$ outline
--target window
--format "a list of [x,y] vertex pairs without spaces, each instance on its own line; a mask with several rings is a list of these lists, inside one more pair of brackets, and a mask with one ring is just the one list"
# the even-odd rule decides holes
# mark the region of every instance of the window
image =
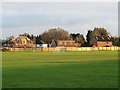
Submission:
[[23,41],[23,45],[24,44],[27,42]]
[[66,45],[66,41],[65,40],[64,45]]
[[62,45],[62,41],[59,41],[59,45]]
[[110,39],[110,37],[106,37],[108,38],[109,41]]
[[98,37],[95,38],[98,40]]
[[16,43],[20,44],[20,40],[18,39],[16,39]]
[[104,40],[104,37],[101,38]]

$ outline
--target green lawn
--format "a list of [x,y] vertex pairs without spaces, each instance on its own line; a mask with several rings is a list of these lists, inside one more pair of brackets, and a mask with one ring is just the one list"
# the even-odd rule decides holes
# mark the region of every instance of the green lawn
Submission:
[[116,51],[93,51],[91,52],[66,52],[62,53],[52,52],[3,52],[3,78],[3,88],[117,88],[118,86],[118,52]]

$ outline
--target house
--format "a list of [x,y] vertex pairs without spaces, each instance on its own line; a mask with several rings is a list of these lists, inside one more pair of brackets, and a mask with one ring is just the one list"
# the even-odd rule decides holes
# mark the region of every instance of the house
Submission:
[[77,43],[73,40],[58,40],[57,42],[57,46],[72,47],[78,47],[82,45],[79,43]]
[[107,36],[96,36],[92,37],[92,39],[90,40],[90,44],[91,46],[102,47],[111,47],[112,45],[111,37]]
[[27,47],[31,48],[35,47],[35,46],[34,42],[27,37],[25,36],[20,36],[16,37],[8,41],[5,41],[7,42],[3,44],[3,46],[10,47],[21,48],[25,47],[29,48]]

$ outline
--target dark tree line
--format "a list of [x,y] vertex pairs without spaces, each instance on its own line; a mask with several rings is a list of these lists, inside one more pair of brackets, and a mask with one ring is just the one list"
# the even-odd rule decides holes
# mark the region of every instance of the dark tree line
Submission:
[[120,46],[120,37],[112,37],[111,40],[112,38],[112,42],[114,46]]
[[72,40],[75,40],[75,42],[80,43],[84,43],[85,41],[85,39],[83,35],[79,33],[74,34],[76,33],[71,33],[70,36]]

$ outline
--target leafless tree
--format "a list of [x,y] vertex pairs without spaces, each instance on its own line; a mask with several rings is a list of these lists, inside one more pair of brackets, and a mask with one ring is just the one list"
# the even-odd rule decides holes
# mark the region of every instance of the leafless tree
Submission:
[[41,34],[41,38],[44,42],[49,43],[53,40],[62,40],[69,39],[69,35],[68,31],[65,30],[61,28],[51,28],[53,29],[49,29],[49,30],[44,32],[44,33]]

